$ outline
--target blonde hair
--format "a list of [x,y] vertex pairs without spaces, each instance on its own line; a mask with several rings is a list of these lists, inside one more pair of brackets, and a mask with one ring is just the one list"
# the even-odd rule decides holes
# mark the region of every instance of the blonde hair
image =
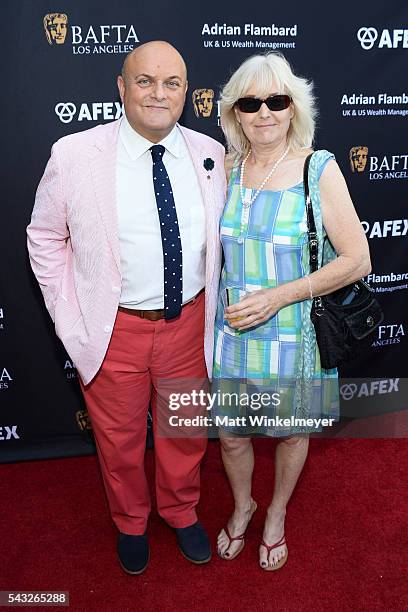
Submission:
[[237,120],[234,109],[235,102],[240,98],[246,95],[251,86],[255,86],[259,97],[266,98],[271,92],[271,83],[274,79],[278,92],[288,94],[292,99],[294,110],[294,115],[291,121],[288,133],[288,145],[294,151],[311,147],[314,136],[316,115],[315,98],[312,92],[313,87],[312,82],[304,78],[296,76],[293,72],[290,65],[280,52],[270,52],[265,54],[252,56],[242,63],[233,74],[222,90],[220,103],[221,111],[221,126],[227,142],[229,161],[236,164],[249,152],[250,143]]

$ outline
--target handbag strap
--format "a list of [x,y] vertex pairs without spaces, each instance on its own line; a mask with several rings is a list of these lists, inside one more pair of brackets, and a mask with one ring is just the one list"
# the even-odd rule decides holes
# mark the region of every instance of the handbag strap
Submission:
[[306,211],[308,235],[309,251],[309,259],[310,273],[315,272],[318,268],[318,242],[315,222],[309,188],[309,167],[311,158],[313,154],[313,152],[306,157],[304,164],[303,178],[306,203]]

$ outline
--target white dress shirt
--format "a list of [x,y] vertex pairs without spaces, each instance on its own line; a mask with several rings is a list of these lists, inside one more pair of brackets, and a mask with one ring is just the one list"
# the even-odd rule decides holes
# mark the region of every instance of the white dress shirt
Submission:
[[[153,186],[152,169],[152,158],[150,150],[154,143],[150,142],[135,131],[124,116],[120,127],[117,154],[117,181],[116,190],[122,278],[120,305],[127,308],[144,309],[160,309],[164,307],[164,277],[162,244],[159,219]],[[176,125],[171,132],[159,143],[165,147],[163,159],[171,184],[176,208],[182,245],[183,279],[183,303],[189,302],[205,285],[205,250],[206,246],[205,213],[202,195],[195,170],[185,140]]]

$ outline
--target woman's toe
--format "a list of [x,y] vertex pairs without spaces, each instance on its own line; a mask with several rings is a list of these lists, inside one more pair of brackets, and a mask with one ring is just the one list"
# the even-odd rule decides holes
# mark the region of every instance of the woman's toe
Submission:
[[274,554],[273,556],[271,565],[275,565],[284,557],[285,551],[284,549]]
[[274,556],[276,555],[272,556],[271,562],[270,564],[272,567],[276,565],[278,561],[278,556]]
[[224,554],[227,547],[226,537],[225,536],[223,532],[221,532],[218,537],[217,542],[217,549],[219,554],[222,555]]
[[268,563],[267,565],[266,551],[264,549],[264,547],[261,547],[260,552],[260,566],[264,568],[267,567]]

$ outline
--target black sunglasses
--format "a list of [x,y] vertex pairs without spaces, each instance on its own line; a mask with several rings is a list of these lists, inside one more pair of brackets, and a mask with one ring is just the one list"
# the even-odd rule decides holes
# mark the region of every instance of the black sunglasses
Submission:
[[243,97],[237,100],[235,104],[241,112],[248,113],[253,113],[258,112],[264,102],[270,111],[280,111],[288,108],[292,100],[290,96],[285,94],[278,94],[276,95],[272,95],[265,99],[261,99],[252,97]]

